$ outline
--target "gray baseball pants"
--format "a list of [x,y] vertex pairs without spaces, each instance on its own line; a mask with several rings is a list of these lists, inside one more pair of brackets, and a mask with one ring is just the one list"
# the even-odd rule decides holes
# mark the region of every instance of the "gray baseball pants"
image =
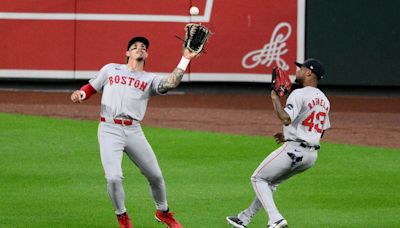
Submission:
[[98,139],[100,147],[100,153],[102,165],[104,170],[107,183],[108,191],[110,197],[116,214],[121,214],[126,212],[125,203],[125,195],[122,182],[123,178],[122,165],[123,152],[125,151],[130,160],[138,167],[143,175],[147,178],[154,201],[158,210],[167,210],[168,206],[166,196],[166,189],[164,179],[156,157],[142,130],[140,123],[136,122],[129,126],[105,122],[100,122],[98,129]]
[[276,189],[277,185],[281,183],[292,176],[302,172],[308,169],[314,165],[317,159],[317,150],[310,148],[300,146],[300,142],[285,142],[283,145],[274,151],[268,156],[264,160],[253,173],[251,180],[256,196],[250,206],[238,215],[239,219],[243,221],[245,225],[249,224],[253,216],[263,207],[267,213],[270,224],[283,218],[276,206],[273,197],[273,193]]

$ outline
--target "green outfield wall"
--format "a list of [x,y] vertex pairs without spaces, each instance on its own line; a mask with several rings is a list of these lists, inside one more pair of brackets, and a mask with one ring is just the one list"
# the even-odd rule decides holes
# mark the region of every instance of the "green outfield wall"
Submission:
[[313,57],[318,58],[323,62],[326,67],[326,76],[320,84],[329,85],[352,85],[375,86],[400,86],[400,11],[400,1],[391,0],[379,1],[375,1],[369,0],[365,1],[347,0],[325,1],[317,0],[307,0],[306,11],[306,42],[305,53],[306,57]]

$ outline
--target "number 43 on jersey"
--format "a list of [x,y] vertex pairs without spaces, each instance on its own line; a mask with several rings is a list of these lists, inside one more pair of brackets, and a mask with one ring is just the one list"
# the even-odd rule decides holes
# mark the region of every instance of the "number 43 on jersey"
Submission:
[[308,127],[308,131],[312,131],[313,127],[318,133],[322,133],[324,124],[325,123],[326,113],[324,112],[318,112],[316,115],[314,110],[302,123],[302,125]]

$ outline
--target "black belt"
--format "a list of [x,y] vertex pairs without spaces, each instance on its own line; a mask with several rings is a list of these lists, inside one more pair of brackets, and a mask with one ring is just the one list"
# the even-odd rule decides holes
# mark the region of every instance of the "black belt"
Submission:
[[319,150],[320,148],[320,146],[318,145],[312,146],[307,144],[303,142],[301,142],[300,145],[301,147],[306,148],[313,148],[315,150]]
[[320,146],[318,145],[312,146],[308,144],[304,141],[298,141],[289,139],[285,141],[299,142],[301,147],[306,148],[311,148],[315,150],[319,150],[320,148]]

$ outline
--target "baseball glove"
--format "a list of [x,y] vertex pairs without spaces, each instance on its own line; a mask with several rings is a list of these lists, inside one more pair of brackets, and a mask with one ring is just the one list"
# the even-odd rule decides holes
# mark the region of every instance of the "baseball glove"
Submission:
[[271,88],[281,97],[287,94],[291,91],[291,85],[292,85],[289,77],[287,73],[280,68],[274,67],[272,71],[272,77],[271,84]]
[[186,33],[184,47],[188,49],[190,52],[198,54],[199,53],[203,51],[205,43],[206,43],[210,34],[210,33],[209,29],[204,26],[197,24],[190,23],[185,26]]

